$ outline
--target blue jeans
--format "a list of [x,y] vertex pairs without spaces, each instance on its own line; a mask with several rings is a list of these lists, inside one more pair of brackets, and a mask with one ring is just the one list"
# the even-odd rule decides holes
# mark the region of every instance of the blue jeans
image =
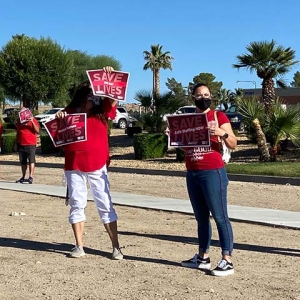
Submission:
[[188,193],[198,225],[199,252],[208,253],[210,247],[212,231],[210,220],[210,212],[215,221],[219,236],[220,244],[222,251],[222,255],[231,255],[233,248],[233,233],[227,210],[227,193],[228,177],[225,168],[220,169],[187,171],[186,180]]

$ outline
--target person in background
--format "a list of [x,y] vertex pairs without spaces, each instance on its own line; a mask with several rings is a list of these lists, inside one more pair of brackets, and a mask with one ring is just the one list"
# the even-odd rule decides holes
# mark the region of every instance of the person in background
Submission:
[[[15,183],[26,183],[33,184],[33,179],[35,168],[36,159],[35,158],[36,154],[37,136],[39,132],[40,127],[37,121],[34,117],[30,117],[26,122],[22,123],[18,120],[17,124],[17,128],[16,141],[13,149],[19,153],[19,158],[21,165],[22,177]],[[25,178],[27,170],[27,163],[29,163],[29,175],[28,179]],[[21,110],[22,111],[26,109],[24,106]]]
[[237,140],[234,134],[230,123],[227,117],[224,113],[210,109],[212,103],[211,99],[212,95],[208,85],[199,83],[195,85],[192,92],[196,108],[196,112],[207,114],[208,125],[211,143],[211,147],[202,152],[204,148],[194,147],[182,148],[185,152],[185,160],[187,171],[186,180],[187,188],[190,200],[198,226],[198,253],[194,255],[191,259],[181,262],[181,265],[185,267],[207,270],[211,268],[209,253],[212,231],[210,220],[210,212],[216,223],[220,242],[222,259],[217,263],[217,267],[211,271],[211,274],[217,276],[226,276],[234,273],[234,269],[232,261],[233,241],[233,230],[228,216],[227,207],[227,191],[228,179],[224,164],[220,150],[219,140],[223,141],[229,149],[234,149],[237,145]]
[[[69,144],[64,147],[65,161],[64,168],[67,181],[67,193],[68,203],[70,206],[69,221],[72,227],[75,239],[75,246],[71,251],[70,256],[74,258],[79,258],[85,256],[85,252],[83,248],[83,238],[85,222],[86,218],[85,213],[85,208],[87,204],[87,182],[89,183],[95,204],[99,215],[112,243],[112,259],[119,260],[123,259],[123,255],[120,249],[118,238],[117,225],[117,215],[113,206],[110,193],[107,171],[107,166],[109,155],[108,132],[108,118],[114,119],[116,115],[116,101],[106,98],[101,101],[100,97],[94,97],[88,81],[79,85],[70,103],[64,110],[57,113],[56,118],[64,118],[67,114],[78,113],[86,113],[87,117],[86,129],[87,137],[86,141]],[[106,67],[102,69],[108,73],[114,70],[112,67]]]

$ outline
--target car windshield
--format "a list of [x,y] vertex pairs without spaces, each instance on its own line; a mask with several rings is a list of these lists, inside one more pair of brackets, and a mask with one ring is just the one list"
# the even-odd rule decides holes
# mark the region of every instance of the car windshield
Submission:
[[55,108],[52,109],[46,112],[46,114],[55,114],[61,109]]
[[234,105],[230,106],[225,112],[230,113],[235,113],[236,111],[236,106]]

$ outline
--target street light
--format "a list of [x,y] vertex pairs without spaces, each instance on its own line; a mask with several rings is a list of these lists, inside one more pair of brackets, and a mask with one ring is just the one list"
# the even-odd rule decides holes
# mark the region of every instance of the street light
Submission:
[[254,81],[238,81],[235,83],[244,82],[250,82],[254,84],[255,90],[256,88],[256,82]]

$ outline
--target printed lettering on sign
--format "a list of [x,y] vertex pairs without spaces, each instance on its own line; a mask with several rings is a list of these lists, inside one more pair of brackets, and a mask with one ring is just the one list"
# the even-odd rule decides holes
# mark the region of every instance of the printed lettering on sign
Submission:
[[32,117],[34,116],[32,115],[31,111],[27,108],[19,112],[19,116],[20,122],[21,124],[26,122]]
[[48,122],[44,123],[44,125],[55,147],[57,147],[77,142],[86,141],[86,114],[82,113],[78,114],[71,114],[62,119],[57,118]]
[[168,126],[170,131],[169,135],[168,144],[169,147],[181,148],[186,147],[210,147],[210,143],[209,132],[207,126],[207,118],[206,114],[198,113],[197,114],[173,115],[167,117]]
[[126,101],[126,93],[129,77],[129,73],[117,71],[113,71],[109,73],[105,72],[101,69],[99,70],[90,70],[86,71],[94,94],[96,96],[101,96],[108,97],[115,100],[120,101]]

